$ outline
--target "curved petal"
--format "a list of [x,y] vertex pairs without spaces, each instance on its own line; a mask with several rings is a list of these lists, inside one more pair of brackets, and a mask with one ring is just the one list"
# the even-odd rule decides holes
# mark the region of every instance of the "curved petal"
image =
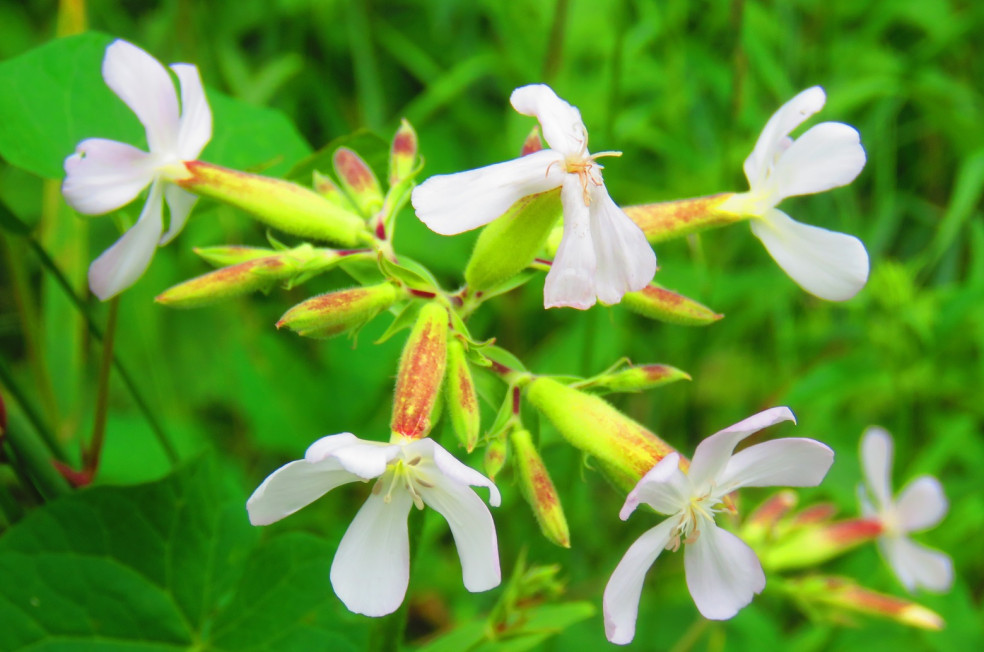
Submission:
[[645,475],[628,495],[619,515],[622,520],[627,520],[641,501],[648,504],[656,511],[663,514],[672,514],[677,512],[689,503],[692,491],[691,484],[687,477],[679,468],[679,454],[674,452],[667,455],[661,460]]
[[671,533],[678,520],[670,517],[640,536],[627,551],[615,569],[605,588],[603,599],[603,606],[606,636],[610,642],[621,645],[631,642],[634,636],[640,598],[646,573],[664,549],[669,541]]
[[589,210],[583,200],[583,192],[580,181],[576,175],[567,174],[563,182],[561,197],[564,210],[563,235],[551,268],[546,277],[544,289],[544,308],[571,306],[585,311],[596,302],[595,275],[597,268],[597,258],[592,240]]
[[948,591],[953,582],[953,567],[951,558],[944,553],[916,543],[905,537],[879,539],[880,546],[890,566],[906,589],[911,592],[920,587],[939,592]]
[[154,179],[155,173],[153,158],[149,154],[129,145],[111,140],[95,138],[82,141],[78,146],[75,153],[66,158],[64,165],[66,176],[62,185],[62,192],[68,204],[78,212],[90,215],[103,214],[119,208],[131,202]]
[[803,438],[784,438],[750,446],[731,457],[716,482],[717,489],[722,495],[741,487],[759,487],[778,486],[799,487],[816,486],[822,481],[833,462],[835,452],[827,446],[815,440]]
[[100,300],[105,301],[134,284],[146,270],[154,254],[163,229],[162,216],[162,200],[160,182],[153,182],[147,200],[138,221],[109,248],[105,251],[90,265],[88,274],[90,289]]
[[706,438],[697,446],[688,471],[689,478],[695,487],[699,489],[709,484],[719,476],[725,468],[737,444],[746,437],[762,429],[783,421],[795,421],[795,417],[787,407],[777,407],[763,411]]
[[149,147],[152,153],[169,153],[174,151],[178,132],[179,116],[178,100],[174,85],[165,67],[145,51],[123,40],[115,40],[106,50],[102,68],[102,74],[106,83],[115,94],[121,98],[136,115],[145,128]]
[[304,459],[309,462],[317,462],[325,459],[337,449],[350,444],[355,441],[360,441],[354,434],[347,432],[331,435],[319,438],[306,449]]
[[337,460],[330,458],[323,461],[314,463],[304,460],[293,461],[281,467],[266,478],[247,500],[247,509],[251,524],[257,526],[267,525],[280,520],[306,506],[340,485],[362,479],[357,476],[341,468]]
[[561,156],[553,150],[543,150],[520,158],[464,172],[431,177],[412,191],[411,202],[419,219],[432,230],[443,235],[452,235],[471,230],[484,225],[503,215],[515,202],[526,196],[546,191],[561,185],[564,175]]
[[578,109],[559,98],[551,88],[543,84],[532,84],[515,89],[511,95],[510,101],[515,110],[521,114],[536,117],[540,124],[544,139],[552,149],[567,155],[587,151],[588,136]]
[[948,502],[942,487],[938,479],[931,476],[922,476],[912,481],[902,489],[896,502],[896,511],[900,526],[905,532],[918,532],[935,526],[941,521],[948,511]]
[[196,160],[212,136],[212,114],[205,95],[199,71],[195,65],[187,64],[174,64],[170,66],[178,78],[181,96],[181,115],[178,128],[176,152],[181,161]]
[[891,436],[884,428],[873,426],[866,429],[862,436],[860,451],[860,457],[866,485],[874,500],[876,509],[880,511],[892,503],[891,469],[893,460],[893,441]]
[[419,450],[426,457],[432,458],[440,473],[461,485],[485,487],[489,489],[489,505],[498,506],[501,501],[500,493],[492,481],[477,471],[457,460],[454,456],[432,439],[427,438],[412,442],[406,447],[408,455]]
[[793,142],[782,154],[776,163],[769,181],[772,186],[775,203],[786,197],[816,193],[849,184],[859,175],[866,163],[866,153],[860,142],[860,135],[856,129],[843,123],[825,122],[812,127]]
[[168,183],[164,189],[164,194],[169,210],[169,223],[167,232],[163,235],[159,243],[162,246],[167,244],[177,236],[183,228],[191,211],[197,201],[198,196],[185,190],[174,184]]
[[375,478],[383,475],[389,463],[401,454],[401,446],[382,442],[363,440],[357,438],[349,444],[334,449],[331,454],[347,470],[365,479]]
[[591,188],[590,226],[596,259],[595,290],[600,301],[610,305],[618,303],[626,292],[638,291],[646,287],[653,277],[657,268],[656,257],[642,230],[614,203],[603,185]]
[[370,496],[352,521],[341,541],[331,566],[330,579],[335,592],[350,611],[372,617],[384,616],[397,610],[405,597],[409,579],[409,544],[407,519],[413,500],[407,491],[395,491],[387,498],[374,494]]
[[697,607],[703,616],[712,620],[724,620],[733,617],[742,608],[751,602],[753,596],[764,589],[766,581],[761,565],[753,550],[736,536],[718,527],[709,519],[703,518],[700,524],[700,534],[695,542],[686,546],[685,555],[685,565],[687,585]]
[[787,102],[775,113],[771,116],[758,139],[752,152],[745,161],[743,167],[751,188],[760,188],[763,184],[778,156],[789,143],[788,135],[800,124],[823,107],[826,98],[822,87],[816,86],[803,91]]
[[751,221],[751,230],[762,242],[771,256],[790,277],[805,290],[820,298],[833,301],[845,301],[857,294],[866,284],[869,271],[869,259],[863,243],[853,236],[797,222],[778,209],[771,209],[763,218]]

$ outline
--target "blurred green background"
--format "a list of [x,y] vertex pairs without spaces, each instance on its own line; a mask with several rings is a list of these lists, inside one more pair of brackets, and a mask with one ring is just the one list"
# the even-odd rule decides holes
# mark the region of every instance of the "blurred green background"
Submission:
[[[979,480],[984,460],[984,226],[980,218],[984,186],[983,5],[973,1],[605,2],[550,0],[525,2],[245,0],[222,2],[105,0],[82,7],[90,29],[132,41],[165,62],[196,62],[208,87],[285,114],[299,134],[282,161],[263,157],[241,164],[275,173],[333,139],[365,127],[388,139],[404,116],[417,128],[427,177],[513,158],[534,121],[514,113],[507,101],[513,87],[542,80],[581,110],[594,150],[622,150],[623,158],[606,160],[606,184],[618,204],[643,203],[747,188],[740,167],[770,113],[808,85],[824,85],[829,103],[817,118],[854,124],[868,153],[868,166],[851,187],[783,202],[783,209],[799,221],[857,235],[866,243],[873,264],[869,285],[852,301],[837,305],[814,299],[786,278],[743,224],[658,246],[659,281],[727,315],[707,329],[658,324],[614,308],[542,311],[540,281],[493,301],[474,317],[473,334],[495,338],[539,372],[590,375],[626,354],[633,362],[666,362],[690,372],[695,380],[645,394],[614,397],[614,403],[685,452],[703,437],[765,407],[789,404],[800,422],[770,434],[816,437],[836,449],[836,463],[821,488],[804,494],[834,500],[847,515],[856,512],[857,444],[864,426],[882,424],[896,437],[895,486],[925,472],[941,478],[952,504],[944,525],[919,539],[953,555],[957,578],[950,594],[917,596],[948,621],[945,631],[930,634],[871,619],[848,629],[811,622],[767,590],[735,619],[699,630],[692,649],[967,649],[982,643],[984,493]],[[307,341],[272,326],[285,309],[317,292],[351,283],[340,272],[295,288],[193,311],[169,311],[151,301],[163,289],[208,270],[190,248],[229,243],[264,244],[264,229],[233,209],[203,202],[179,240],[158,252],[150,271],[121,301],[117,349],[184,459],[213,450],[235,479],[233,493],[242,502],[263,477],[322,435],[351,430],[363,438],[385,439],[400,337],[374,347],[388,320],[380,318],[352,340]],[[0,284],[0,344],[4,363],[72,454],[90,430],[99,350],[58,288],[16,237],[4,232]],[[561,492],[572,532],[572,550],[561,550],[542,540],[507,471],[498,479],[505,495],[497,520],[505,575],[525,545],[531,564],[560,563],[569,598],[599,603],[606,579],[628,544],[654,521],[641,513],[624,525],[616,518],[622,499],[543,423],[543,454]],[[0,197],[22,217],[81,292],[88,263],[118,236],[113,219],[80,220],[59,204],[57,185],[0,162]],[[422,634],[490,608],[496,594],[465,597],[446,529],[428,520],[432,544],[414,566],[410,594]],[[128,393],[114,378],[101,484],[135,483],[166,476],[170,466]],[[671,649],[698,618],[684,588],[682,555],[661,558],[643,593],[636,649]],[[0,2],[0,59],[10,59],[52,39],[60,28],[58,2]],[[444,238],[428,232],[408,210],[400,221],[396,246],[456,286],[476,234]],[[361,501],[362,487],[334,494],[261,534],[266,537],[301,528],[331,541],[324,563]],[[870,546],[823,570],[848,574],[875,588],[897,594],[903,591]],[[544,643],[544,649],[591,650],[605,644],[600,613]],[[23,423],[20,407],[5,394],[12,423]],[[61,30],[69,24],[74,2],[63,2]],[[106,309],[91,300],[99,324]]]

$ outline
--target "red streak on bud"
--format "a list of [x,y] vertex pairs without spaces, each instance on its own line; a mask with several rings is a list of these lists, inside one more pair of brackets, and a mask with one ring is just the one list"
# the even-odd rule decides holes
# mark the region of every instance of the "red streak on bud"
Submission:
[[512,394],[512,407],[513,413],[518,415],[520,412],[521,403],[520,405],[520,389],[517,387],[513,387]]
[[430,416],[440,389],[445,370],[447,353],[447,315],[444,309],[432,303],[425,306],[407,342],[401,358],[394,398],[394,409],[391,427],[393,431],[407,438],[415,439],[425,436],[430,428]]
[[433,292],[426,291],[413,289],[412,288],[408,290],[411,295],[416,297],[427,298],[432,298],[437,295]]
[[539,133],[539,128],[535,126],[523,143],[520,156],[524,156],[543,150],[543,143]]
[[795,494],[791,492],[781,492],[771,497],[759,506],[749,518],[749,522],[765,527],[770,526],[775,523],[787,513],[795,503],[797,498]]
[[538,504],[539,508],[546,510],[556,506],[559,502],[555,487],[540,460],[538,458],[530,462],[530,479],[535,497],[535,500]]
[[395,136],[392,145],[392,151],[394,155],[409,156],[415,156],[417,149],[417,144],[416,139],[413,133],[409,131],[404,131],[400,130]]
[[824,522],[828,521],[836,514],[837,510],[835,505],[828,503],[823,503],[804,509],[796,515],[793,521],[793,525],[804,525]]
[[725,214],[713,216],[713,211],[723,201],[725,194],[717,194],[704,197],[667,202],[623,207],[624,212],[648,235],[664,232],[687,232],[693,223],[699,223],[700,227],[707,227],[731,223],[735,219]]
[[866,519],[854,519],[831,524],[823,529],[824,535],[830,540],[841,545],[851,545],[873,539],[882,534],[883,528],[879,521]]
[[375,187],[374,175],[362,159],[351,150],[344,148],[338,148],[333,155],[333,161],[336,171],[341,179],[350,187],[359,192]]
[[458,374],[457,383],[459,390],[459,396],[460,406],[465,412],[472,413],[478,411],[477,401],[472,380],[468,370],[467,365],[458,368]]

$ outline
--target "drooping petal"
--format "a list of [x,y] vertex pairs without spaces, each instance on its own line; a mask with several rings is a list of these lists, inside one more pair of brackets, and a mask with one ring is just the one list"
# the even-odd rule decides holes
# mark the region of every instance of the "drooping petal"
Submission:
[[445,449],[433,440],[428,438],[414,441],[406,446],[407,456],[419,450],[427,457],[432,458],[440,472],[448,478],[462,485],[486,487],[489,491],[489,505],[498,506],[501,501],[500,493],[492,481],[477,471],[461,462]]
[[890,566],[906,589],[911,592],[920,587],[939,592],[947,591],[953,583],[953,567],[951,558],[946,554],[914,542],[906,537],[901,537],[884,537],[879,540],[880,547]]
[[798,487],[816,486],[822,481],[833,462],[834,453],[829,447],[815,440],[803,438],[783,438],[750,446],[734,455],[729,459],[723,471],[716,479],[717,490],[724,494],[741,487],[756,487],[779,486]]
[[702,488],[717,478],[725,468],[737,444],[746,437],[762,429],[783,421],[795,421],[795,417],[787,407],[777,407],[763,411],[706,438],[697,446],[689,468],[688,475],[695,488]]
[[661,460],[645,475],[628,495],[619,515],[622,520],[626,520],[640,503],[645,503],[661,514],[674,514],[689,503],[692,488],[689,479],[679,468],[679,454],[674,452],[667,455]]
[[891,504],[892,498],[891,469],[893,458],[893,441],[890,434],[882,428],[873,426],[866,429],[862,436],[860,451],[860,457],[866,485],[875,501],[875,507],[878,511]]
[[325,459],[337,449],[359,440],[354,434],[347,432],[331,435],[320,438],[314,442],[306,449],[304,459],[309,462],[317,462]]
[[582,187],[577,176],[568,174],[563,182],[561,197],[564,208],[563,236],[550,270],[546,277],[544,291],[544,308],[567,306],[585,310],[593,306],[596,300],[595,281],[597,262],[591,231],[589,209],[584,203]]
[[388,464],[400,454],[401,447],[399,445],[389,444],[383,442],[362,440],[357,438],[347,446],[341,446],[332,451],[332,456],[338,459],[343,468],[363,478],[368,479],[381,476],[386,470]]
[[565,177],[561,156],[553,150],[543,150],[520,158],[468,171],[431,177],[412,191],[411,202],[420,220],[432,230],[443,235],[452,235],[465,232],[486,224],[503,215],[515,202],[524,197],[558,187]]
[[131,202],[154,178],[155,172],[153,158],[145,152],[126,144],[104,139],[94,138],[82,141],[78,146],[75,153],[66,158],[64,165],[66,176],[62,185],[62,192],[68,204],[78,212],[90,215],[103,214],[119,208]]
[[825,93],[821,87],[817,86],[803,91],[787,102],[770,118],[763,130],[752,152],[745,161],[743,167],[751,188],[756,189],[761,187],[778,154],[788,145],[788,134],[809,117],[821,109],[825,102]]
[[174,85],[165,67],[145,51],[123,40],[115,40],[106,50],[101,73],[108,86],[136,115],[145,128],[149,147],[152,153],[173,151],[178,132],[179,114],[178,100]]
[[603,599],[603,606],[606,636],[610,642],[621,645],[630,643],[634,636],[640,598],[645,576],[650,568],[669,542],[672,530],[678,523],[678,518],[668,518],[639,537],[627,551],[617,566],[605,588]]
[[159,244],[162,246],[167,244],[177,236],[183,228],[194,205],[197,201],[198,196],[168,182],[164,189],[164,194],[169,210],[169,222],[168,229],[161,239]]
[[782,154],[776,163],[769,181],[774,190],[775,203],[786,197],[816,193],[849,184],[859,175],[866,162],[866,154],[860,143],[860,135],[856,129],[843,123],[825,122],[812,127],[793,142]]
[[603,185],[591,187],[590,226],[596,259],[595,290],[599,300],[609,305],[618,303],[626,292],[638,291],[646,287],[653,277],[657,267],[656,257],[642,230],[614,203]]
[[342,539],[332,563],[330,577],[335,592],[350,611],[368,616],[377,617],[392,613],[399,607],[405,596],[409,579],[409,544],[407,519],[412,503],[410,493],[397,489],[387,497],[375,494],[370,496],[357,514]]
[[790,277],[805,290],[820,298],[833,301],[845,301],[857,294],[866,284],[869,271],[868,255],[862,242],[852,236],[797,222],[778,209],[771,209],[760,219],[752,220],[751,230],[762,242],[771,256]]
[[896,502],[896,510],[900,527],[907,532],[918,532],[935,526],[943,519],[948,509],[948,502],[940,482],[937,478],[930,476],[922,476],[912,481],[902,489]]
[[538,118],[543,135],[550,148],[566,155],[578,153],[586,150],[588,136],[578,109],[559,98],[551,88],[543,84],[532,84],[515,89],[511,95],[510,101],[515,110],[521,114]]
[[88,274],[90,289],[102,301],[107,300],[135,283],[148,267],[155,251],[163,229],[162,216],[162,194],[160,182],[154,182],[151,186],[149,194],[141,214],[136,223],[90,265]]
[[760,563],[753,550],[736,536],[716,526],[711,519],[701,518],[699,526],[700,533],[696,541],[686,546],[685,555],[686,581],[692,597],[701,615],[712,620],[723,620],[731,618],[742,608],[751,602],[754,595],[761,592],[765,586],[765,576]]
[[257,526],[267,525],[280,520],[306,506],[340,485],[363,479],[342,468],[336,459],[329,458],[319,462],[310,462],[306,460],[293,461],[279,468],[264,480],[247,501],[247,509],[251,524]]
[[212,114],[204,92],[201,76],[196,66],[189,64],[172,64],[171,68],[179,79],[181,98],[181,114],[178,131],[176,152],[179,159],[183,161],[196,160],[212,136]]

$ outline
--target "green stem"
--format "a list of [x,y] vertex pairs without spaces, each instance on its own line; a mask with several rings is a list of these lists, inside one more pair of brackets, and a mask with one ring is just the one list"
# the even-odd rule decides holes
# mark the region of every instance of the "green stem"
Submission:
[[66,461],[66,457],[60,445],[55,436],[42,419],[35,408],[19,387],[4,363],[0,359],[0,382],[7,388],[8,392],[20,406],[23,412],[50,452],[48,458],[52,456],[61,461]]
[[109,390],[109,382],[110,370],[112,365],[119,300],[118,296],[112,299],[110,303],[106,330],[103,342],[103,348],[98,383],[97,397],[92,438],[90,446],[83,455],[83,469],[89,472],[94,476],[98,467],[105,436]]
[[692,650],[710,624],[710,621],[702,617],[698,617],[670,650],[670,652],[688,652]]
[[5,440],[16,454],[20,462],[19,467],[29,474],[32,480],[31,485],[35,486],[45,499],[49,499],[69,493],[71,489],[68,483],[57,470],[52,463],[51,453],[31,430],[30,426],[19,418],[19,414],[8,414],[9,426],[5,433]]

